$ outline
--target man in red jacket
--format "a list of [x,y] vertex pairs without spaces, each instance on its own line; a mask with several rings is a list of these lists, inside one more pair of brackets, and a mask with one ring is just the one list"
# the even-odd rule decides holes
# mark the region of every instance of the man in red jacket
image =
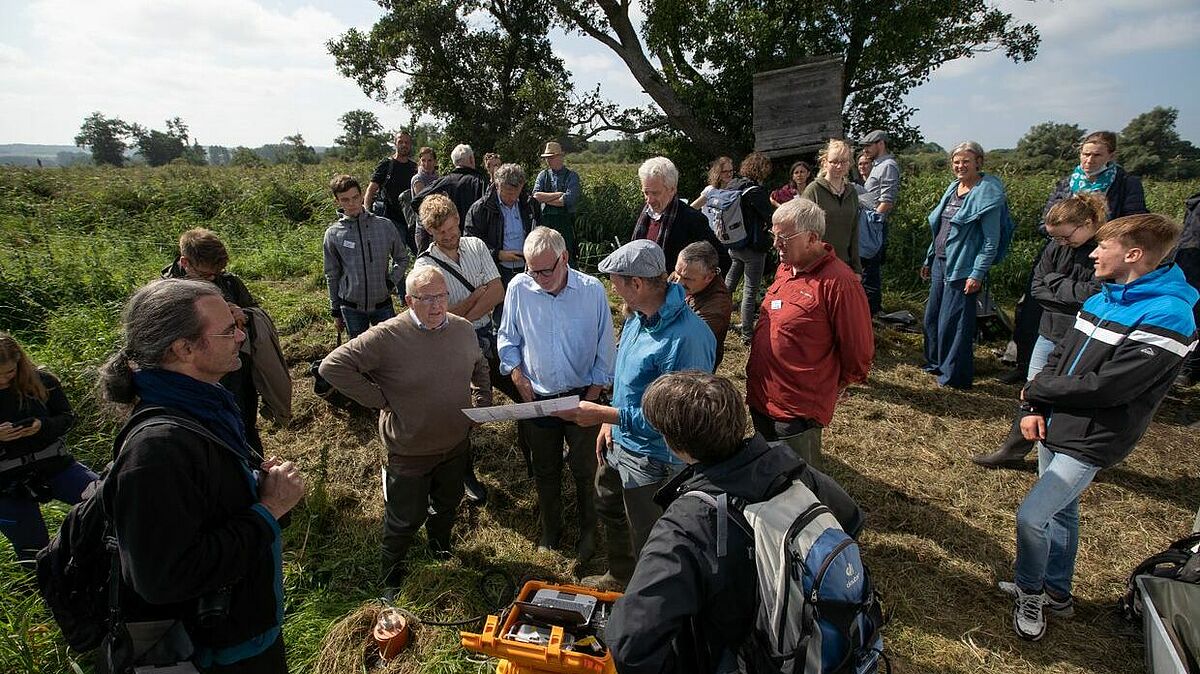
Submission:
[[829,245],[823,242],[825,213],[813,202],[796,198],[774,211],[771,230],[781,263],[761,305],[747,365],[747,396],[755,429],[769,440],[783,440],[808,464],[820,467],[821,429],[830,423],[837,399],[846,386],[866,380],[874,353],[873,332],[867,299],[855,271],[838,259]]

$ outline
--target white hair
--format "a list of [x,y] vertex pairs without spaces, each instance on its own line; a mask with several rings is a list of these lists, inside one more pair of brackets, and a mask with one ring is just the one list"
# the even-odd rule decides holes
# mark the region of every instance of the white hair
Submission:
[[791,225],[795,233],[810,231],[816,233],[819,237],[824,238],[825,230],[825,211],[814,202],[807,199],[795,198],[781,205],[774,213],[772,217],[773,224],[780,225]]
[[534,228],[526,238],[523,247],[524,258],[528,260],[549,250],[553,251],[556,256],[560,256],[565,253],[567,249],[565,241],[561,233],[550,227],[540,226]]
[[646,160],[639,168],[638,173],[640,179],[643,183],[652,177],[657,177],[661,178],[667,188],[673,188],[677,187],[679,175],[678,171],[674,164],[667,157],[657,156]]
[[434,265],[420,265],[408,274],[405,280],[405,289],[406,295],[412,296],[417,287],[422,286],[436,279],[445,284],[445,277],[442,271]]
[[464,144],[460,144],[453,148],[451,155],[452,163],[456,166],[466,166],[469,160],[473,160],[474,156],[474,152],[470,145]]
[[969,152],[974,155],[977,161],[977,166],[982,167],[985,153],[980,144],[974,141],[965,141],[960,143],[950,151],[949,156],[952,161],[956,155]]

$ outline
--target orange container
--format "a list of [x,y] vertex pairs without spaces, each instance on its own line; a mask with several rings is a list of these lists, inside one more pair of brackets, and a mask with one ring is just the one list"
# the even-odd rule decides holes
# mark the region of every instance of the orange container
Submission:
[[[569,674],[583,673],[616,674],[610,650],[598,656],[568,650],[563,647],[564,631],[559,625],[552,629],[549,641],[546,645],[521,642],[503,637],[521,620],[518,611],[509,611],[503,624],[499,616],[489,615],[481,633],[460,632],[462,646],[466,649],[501,659],[497,668],[497,674],[538,674],[542,673]],[[518,596],[519,601],[530,601],[539,590],[548,589],[595,597],[598,602],[611,603],[620,597],[621,593],[600,591],[580,586],[551,584],[539,581],[527,581]]]
[[411,630],[404,616],[393,608],[384,608],[381,612],[378,620],[372,631],[373,637],[379,649],[381,657],[386,661],[390,660],[398,656],[407,646],[411,637]]

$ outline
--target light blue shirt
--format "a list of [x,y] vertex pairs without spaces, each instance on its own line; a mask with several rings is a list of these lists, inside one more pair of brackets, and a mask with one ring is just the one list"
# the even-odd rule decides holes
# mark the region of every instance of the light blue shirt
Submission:
[[[525,233],[519,207],[519,199],[511,206],[505,205],[497,192],[496,196],[503,222],[503,235],[502,250],[517,251],[522,251],[525,237]],[[500,264],[508,268],[520,269],[524,267],[523,262],[501,262]]]
[[616,346],[607,295],[603,285],[595,278],[569,268],[565,287],[556,295],[545,292],[527,272],[516,275],[507,289],[497,341],[501,373],[506,375],[519,366],[531,382],[536,394],[546,396],[592,385],[607,386],[612,383]]
[[895,205],[898,195],[900,180],[900,167],[892,154],[886,154],[874,159],[870,175],[866,178],[864,189],[859,198],[862,207],[873,210],[882,202],[887,202]]

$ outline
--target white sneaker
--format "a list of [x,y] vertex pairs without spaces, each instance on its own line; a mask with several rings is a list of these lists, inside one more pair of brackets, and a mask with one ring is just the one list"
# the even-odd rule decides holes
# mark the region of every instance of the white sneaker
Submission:
[[1046,628],[1046,622],[1043,610],[1044,593],[1027,593],[1018,588],[1013,613],[1013,626],[1018,636],[1024,639],[1034,641],[1040,640],[1044,636]]
[[[1058,618],[1071,618],[1074,614],[1074,600],[1073,595],[1069,595],[1065,600],[1056,600],[1046,592],[1043,602],[1043,609],[1046,614]],[[997,584],[1000,591],[1014,598],[1018,596],[1018,586],[1012,582],[1001,581]]]

